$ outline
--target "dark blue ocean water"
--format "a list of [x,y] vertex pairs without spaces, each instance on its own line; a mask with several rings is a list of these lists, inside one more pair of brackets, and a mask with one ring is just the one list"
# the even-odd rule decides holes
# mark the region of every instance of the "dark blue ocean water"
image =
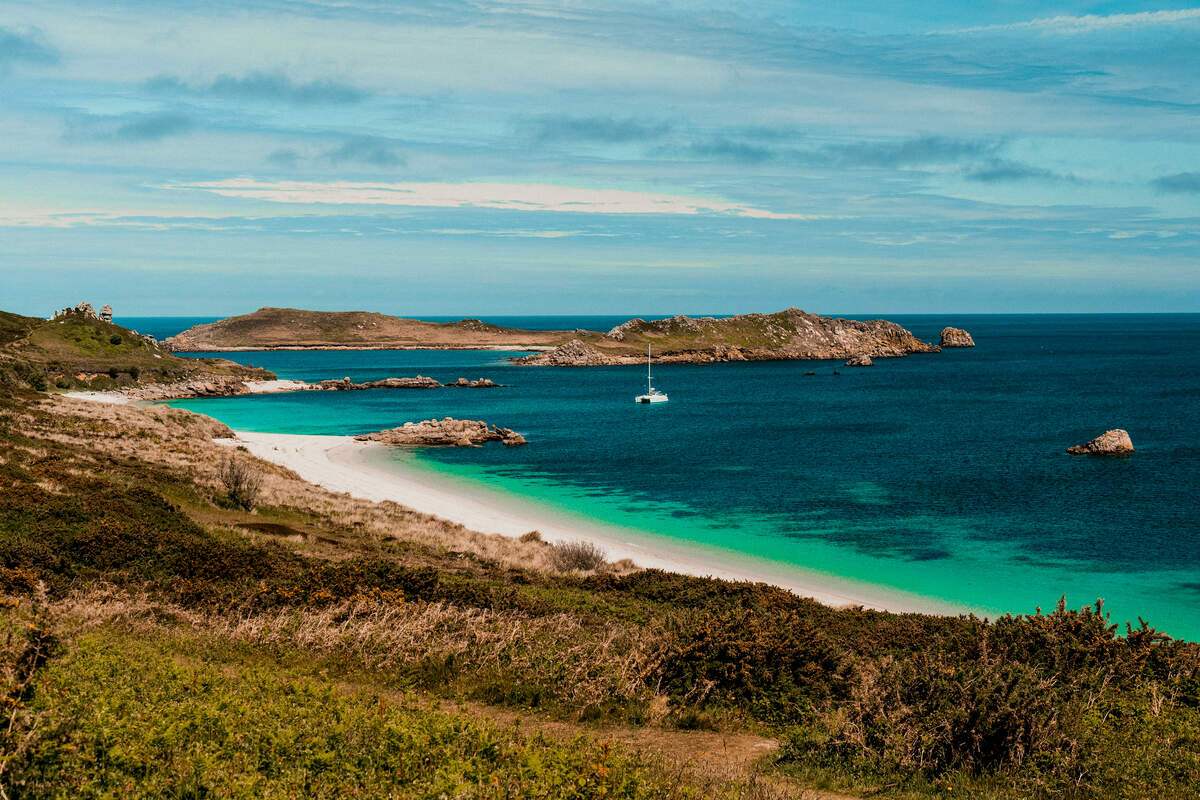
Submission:
[[[370,378],[424,374],[443,381],[487,376],[507,385],[504,389],[293,394],[180,402],[240,429],[331,434],[363,433],[437,415],[482,419],[523,432],[532,443],[525,448],[429,449],[418,456],[427,467],[614,524],[728,549],[906,591],[984,612],[1031,612],[1035,606],[1051,607],[1062,593],[1076,607],[1103,597],[1116,620],[1144,618],[1175,635],[1200,638],[1200,315],[890,316],[922,338],[935,340],[942,326],[953,323],[974,333],[977,348],[879,361],[874,368],[857,369],[826,361],[659,366],[654,381],[672,400],[649,408],[631,401],[645,386],[644,368],[553,369],[513,367],[501,353],[472,351],[278,352],[224,354],[295,379]],[[1116,426],[1129,430],[1138,451],[1130,458],[1109,460],[1067,456],[1064,449]],[[492,318],[501,325],[606,329],[624,318]]]

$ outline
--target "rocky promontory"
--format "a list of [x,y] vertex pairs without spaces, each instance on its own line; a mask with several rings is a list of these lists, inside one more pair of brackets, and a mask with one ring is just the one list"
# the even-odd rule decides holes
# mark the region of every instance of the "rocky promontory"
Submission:
[[1122,429],[1112,429],[1085,444],[1069,447],[1066,452],[1073,455],[1125,456],[1134,452],[1134,447],[1128,433]]
[[944,348],[962,348],[975,347],[975,343],[971,334],[962,329],[951,327],[946,327],[941,331],[940,338],[940,346]]
[[921,341],[903,327],[885,320],[863,321],[824,317],[793,308],[772,314],[748,314],[725,318],[677,316],[657,321],[634,319],[615,327],[598,340],[573,339],[551,350],[515,359],[516,364],[535,366],[602,366],[644,363],[647,345],[651,348],[653,360],[659,363],[705,363],[735,361],[804,360],[901,357],[914,353],[931,353],[940,351],[939,346]]
[[852,357],[845,362],[845,366],[858,367],[867,367],[875,365],[873,361],[868,355],[858,355]]
[[499,427],[478,420],[459,420],[447,417],[441,420],[431,419],[417,423],[409,422],[397,428],[355,436],[359,441],[374,441],[393,446],[413,445],[422,446],[456,446],[460,447],[477,446],[485,442],[498,441],[507,446],[518,446],[526,444],[525,437],[510,429]]

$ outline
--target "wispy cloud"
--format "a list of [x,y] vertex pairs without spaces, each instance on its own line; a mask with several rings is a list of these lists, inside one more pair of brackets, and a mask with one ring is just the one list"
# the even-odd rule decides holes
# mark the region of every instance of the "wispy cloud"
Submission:
[[390,140],[380,137],[353,137],[345,141],[339,146],[326,152],[323,156],[334,164],[358,163],[378,167],[392,167],[404,165],[405,160],[397,151]]
[[14,63],[19,62],[38,64],[53,64],[59,61],[59,54],[46,40],[39,29],[30,29],[20,31],[0,26],[0,71],[4,70]]
[[861,142],[827,147],[822,152],[839,166],[851,166],[899,167],[943,163],[952,163],[993,153],[1001,146],[999,142],[949,138],[942,136],[922,136],[898,141]]
[[968,180],[985,183],[1011,182],[1033,180],[1079,182],[1075,176],[1061,174],[1051,170],[1020,162],[1002,159],[992,159],[982,164],[976,165],[964,171],[964,177]]
[[453,208],[464,207],[530,211],[619,214],[670,214],[687,215],[710,214],[747,218],[805,220],[826,218],[821,215],[781,213],[723,200],[617,189],[592,189],[562,185],[498,183],[388,183],[263,181],[247,178],[220,181],[168,184],[162,188],[208,191],[217,195],[282,203],[377,205]]
[[1152,185],[1156,188],[1163,191],[1190,193],[1200,193],[1200,172],[1186,172],[1158,177],[1152,181]]
[[91,115],[75,115],[66,120],[64,139],[68,141],[114,141],[137,142],[153,141],[189,132],[197,127],[195,119],[188,114],[172,111],[133,113],[113,116]]
[[150,91],[174,95],[199,95],[244,100],[276,101],[301,105],[332,104],[345,104],[359,102],[368,96],[366,92],[347,84],[326,79],[307,82],[297,82],[280,73],[252,72],[243,76],[221,74],[209,84],[190,84],[175,76],[159,75],[147,81],[146,86]]
[[951,34],[1022,30],[1032,30],[1063,34],[1085,34],[1091,32],[1135,27],[1173,25],[1200,21],[1200,8],[1105,15],[1091,15],[1073,16],[1063,15],[1010,23],[971,27],[935,32]]
[[671,131],[672,126],[669,122],[630,118],[619,118],[611,116],[574,116],[557,115],[541,115],[522,121],[521,125],[531,133],[532,137],[540,141],[574,141],[620,143],[658,139]]

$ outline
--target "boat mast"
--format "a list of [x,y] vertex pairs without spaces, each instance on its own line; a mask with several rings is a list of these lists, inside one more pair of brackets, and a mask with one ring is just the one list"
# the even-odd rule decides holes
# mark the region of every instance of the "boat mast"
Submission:
[[652,391],[651,372],[651,355],[650,357],[651,347],[648,342],[647,353],[647,385],[648,387],[647,392],[649,395]]

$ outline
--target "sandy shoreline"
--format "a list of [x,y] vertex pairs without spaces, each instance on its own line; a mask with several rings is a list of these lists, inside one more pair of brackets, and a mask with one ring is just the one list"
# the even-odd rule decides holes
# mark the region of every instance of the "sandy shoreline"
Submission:
[[638,565],[694,575],[771,583],[831,606],[859,605],[888,611],[958,614],[962,609],[936,600],[815,572],[701,544],[680,541],[573,518],[499,492],[464,487],[423,470],[380,459],[379,445],[355,441],[352,437],[246,432],[237,432],[238,440],[226,440],[227,444],[242,444],[254,455],[289,468],[308,481],[334,491],[377,502],[389,500],[484,533],[518,536],[537,529],[547,541],[591,540],[604,548],[610,560],[630,558]]

